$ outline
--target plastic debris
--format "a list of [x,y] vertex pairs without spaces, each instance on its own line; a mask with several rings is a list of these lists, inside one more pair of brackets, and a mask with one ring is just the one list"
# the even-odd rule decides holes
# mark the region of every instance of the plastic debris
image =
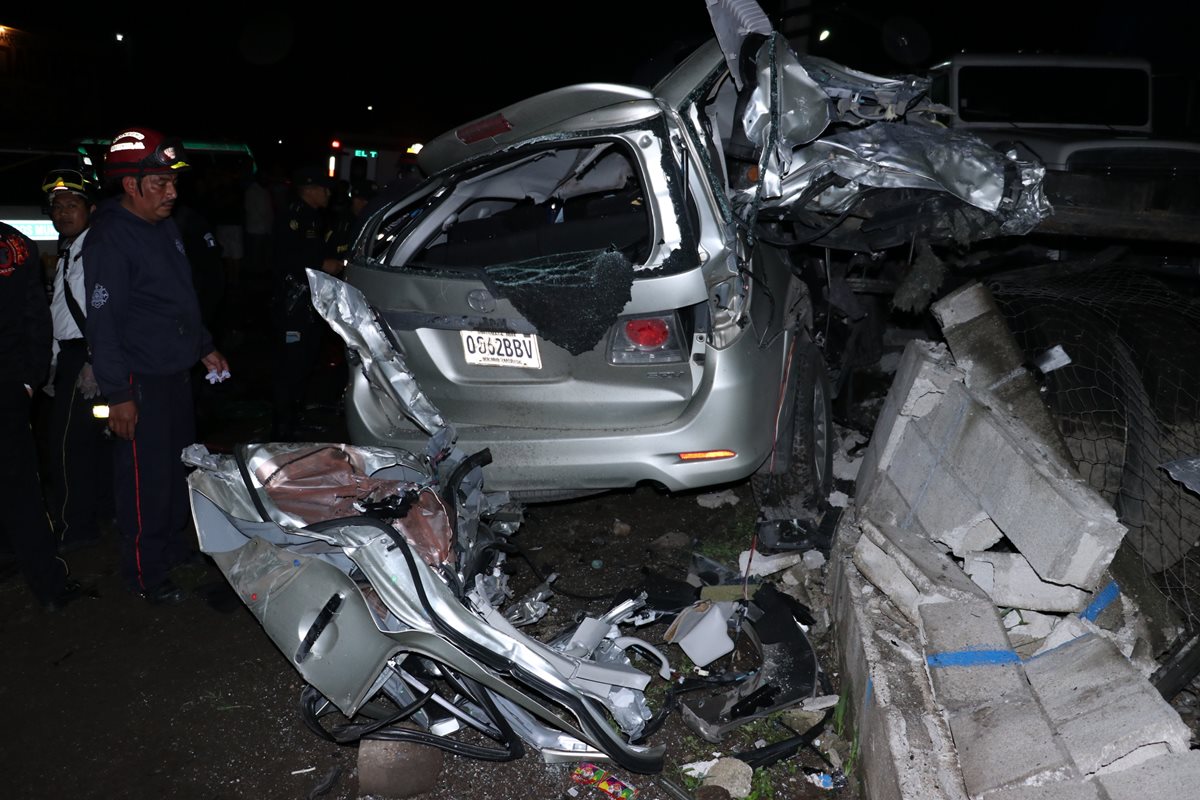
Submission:
[[827,499],[829,504],[834,507],[841,508],[846,508],[849,504],[849,497],[843,492],[836,490],[830,493]]
[[806,773],[806,780],[810,783],[819,788],[829,790],[835,790],[845,788],[848,784],[848,780],[839,769],[832,773],[821,771],[811,771]]
[[1170,477],[1194,492],[1200,493],[1200,456],[1192,456],[1160,464],[1159,467],[1167,471]]
[[532,624],[538,621],[549,611],[550,607],[547,602],[554,594],[551,584],[557,577],[557,573],[553,573],[524,597],[510,606],[503,616],[516,627],[520,627]]
[[741,500],[733,490],[727,489],[721,491],[708,493],[697,496],[697,503],[702,507],[708,509],[715,509],[727,505],[732,506],[736,506]]
[[804,553],[802,559],[804,566],[809,569],[818,569],[826,563],[826,558],[819,550],[809,550]]
[[697,667],[702,667],[733,650],[735,645],[729,634],[728,620],[733,611],[733,604],[702,601],[682,611],[663,636],[666,641],[677,644]]
[[615,777],[608,771],[589,762],[583,762],[571,773],[572,780],[581,785],[593,786],[611,797],[620,800],[632,800],[639,794],[637,789]]
[[1069,365],[1073,362],[1061,345],[1056,345],[1042,353],[1034,359],[1034,364],[1041,373],[1045,374]]
[[774,574],[801,562],[803,556],[798,553],[784,553],[773,555],[769,555],[762,553],[754,553],[752,558],[750,549],[739,554],[739,570],[743,575],[758,576],[764,576]]
[[804,700],[802,704],[802,708],[807,711],[821,711],[836,706],[839,700],[839,695],[833,694],[829,694],[811,698]]
[[695,778],[704,778],[708,772],[718,761],[719,757],[706,761],[697,761],[682,765],[680,769],[683,774]]

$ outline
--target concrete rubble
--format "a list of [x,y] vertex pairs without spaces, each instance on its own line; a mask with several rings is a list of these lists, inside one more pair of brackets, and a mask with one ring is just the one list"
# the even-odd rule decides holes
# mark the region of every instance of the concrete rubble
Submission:
[[1136,632],[1105,630],[1096,619],[1124,599],[1108,568],[1126,532],[1110,506],[1077,475],[985,289],[973,284],[939,302],[934,309],[952,349],[920,340],[908,342],[858,475],[855,513],[842,515],[829,569],[844,670],[843,688],[855,713],[866,795],[871,798],[1030,800],[1035,798],[1117,800],[1191,796],[1200,777],[1200,751],[1190,751],[1190,731],[1129,658],[1136,647]]

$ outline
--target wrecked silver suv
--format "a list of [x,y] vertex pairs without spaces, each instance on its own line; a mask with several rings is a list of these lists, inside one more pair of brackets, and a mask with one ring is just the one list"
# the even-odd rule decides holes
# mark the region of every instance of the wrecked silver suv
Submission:
[[[674,491],[739,480],[758,471],[786,492],[828,489],[831,469],[829,365],[839,365],[826,325],[814,326],[814,305],[838,304],[848,257],[929,240],[961,242],[1028,231],[1046,212],[1039,167],[999,153],[972,136],[937,126],[921,80],[874,78],[819,59],[800,60],[769,27],[758,33],[724,33],[717,24],[719,38],[700,48],[652,90],[600,83],[572,86],[538,95],[443,134],[420,151],[419,163],[429,178],[415,193],[374,213],[356,242],[346,277],[375,307],[429,396],[456,425],[465,450],[490,449],[499,465],[493,485],[531,499],[554,493],[587,493],[650,482]],[[389,404],[370,371],[351,363],[347,408],[349,433],[355,443],[418,448],[424,435]]]

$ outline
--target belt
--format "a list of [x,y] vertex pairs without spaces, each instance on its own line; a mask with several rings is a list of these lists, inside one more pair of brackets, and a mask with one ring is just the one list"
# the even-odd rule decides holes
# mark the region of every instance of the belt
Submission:
[[58,340],[60,350],[76,349],[81,348],[86,348],[87,344],[86,339],[82,338],[72,338],[70,339]]

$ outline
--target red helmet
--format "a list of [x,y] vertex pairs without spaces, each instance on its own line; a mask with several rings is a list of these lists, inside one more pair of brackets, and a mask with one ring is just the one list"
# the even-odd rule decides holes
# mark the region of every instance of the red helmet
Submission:
[[182,146],[178,140],[168,139],[158,132],[147,128],[129,128],[116,135],[105,153],[103,171],[106,178],[129,176],[140,177],[147,174],[163,174],[186,170],[191,167],[185,160]]

